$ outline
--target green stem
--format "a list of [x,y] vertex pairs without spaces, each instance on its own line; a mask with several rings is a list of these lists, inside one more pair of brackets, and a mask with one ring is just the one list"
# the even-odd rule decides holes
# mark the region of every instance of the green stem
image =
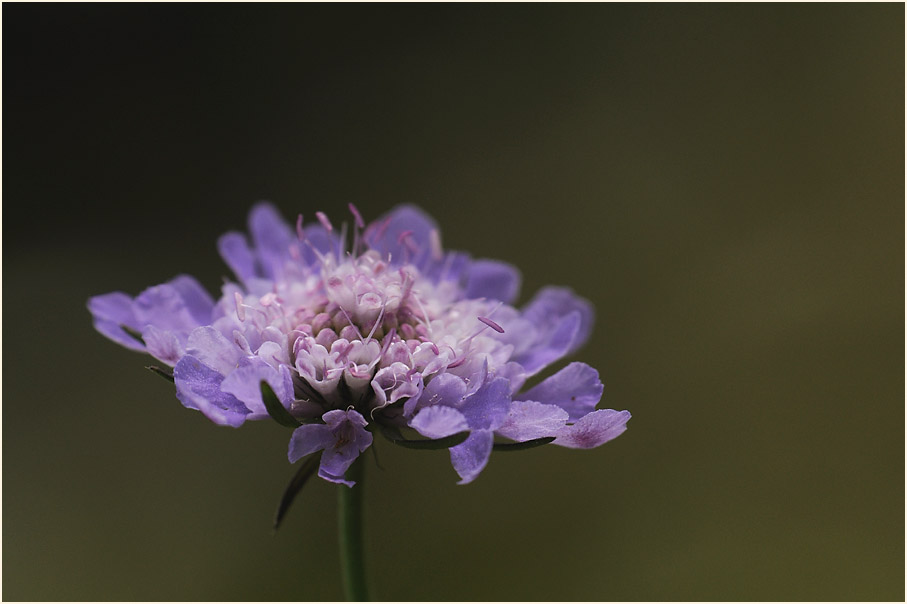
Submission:
[[353,488],[339,485],[339,527],[340,547],[343,581],[345,594],[348,601],[368,601],[368,597],[365,574],[363,536],[363,523],[364,461],[361,455],[347,471],[345,478],[357,482]]

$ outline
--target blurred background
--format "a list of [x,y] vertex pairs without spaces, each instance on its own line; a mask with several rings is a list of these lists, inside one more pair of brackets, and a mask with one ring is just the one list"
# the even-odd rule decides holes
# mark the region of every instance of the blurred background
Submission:
[[592,452],[546,447],[517,454],[497,454],[474,484],[459,487],[445,451],[415,452],[377,441],[383,469],[368,467],[368,564],[376,600],[904,600],[904,5],[326,5],[6,5],[3,11],[3,598],[7,600],[334,600],[342,598],[336,540],[336,486],[316,480],[305,489],[276,536],[269,527],[278,498],[295,470],[285,459],[289,432],[272,421],[221,429],[178,403],[171,386],[145,370],[146,358],[119,348],[92,330],[86,298],[117,289],[133,294],[182,272],[195,275],[214,293],[229,272],[215,251],[217,235],[243,226],[255,200],[272,199],[288,217],[323,210],[339,221],[352,201],[371,219],[400,202],[418,203],[441,223],[445,246],[515,263],[523,270],[522,304],[545,283],[568,285],[596,304],[598,324],[590,342],[574,358],[598,367],[606,386],[602,406],[632,411],[629,431]]

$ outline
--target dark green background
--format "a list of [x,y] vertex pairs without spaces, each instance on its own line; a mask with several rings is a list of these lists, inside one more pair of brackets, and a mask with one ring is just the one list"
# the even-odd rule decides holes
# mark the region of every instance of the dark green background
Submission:
[[599,316],[592,341],[574,357],[600,369],[606,388],[602,405],[634,413],[627,433],[593,452],[548,448],[494,457],[478,481],[459,487],[445,453],[398,450],[378,442],[383,469],[368,468],[368,554],[374,597],[395,600],[904,600],[904,5],[223,6],[5,5],[3,12],[3,599],[338,600],[335,487],[320,480],[305,490],[279,535],[268,526],[279,495],[294,470],[286,461],[287,431],[272,422],[222,429],[179,405],[169,385],[144,370],[145,357],[119,349],[93,331],[85,300],[117,288],[133,294],[184,271],[215,291],[227,271],[214,250],[219,233],[241,227],[254,200],[272,198],[289,217],[322,209],[339,221],[351,200],[370,218],[403,201],[419,204],[439,220],[447,246],[516,263],[524,273],[523,301],[545,283],[567,284],[594,302]]

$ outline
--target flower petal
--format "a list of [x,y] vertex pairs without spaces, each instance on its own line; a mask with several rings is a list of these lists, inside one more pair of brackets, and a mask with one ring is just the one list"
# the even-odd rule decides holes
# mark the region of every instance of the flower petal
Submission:
[[532,375],[566,355],[571,348],[577,337],[581,323],[581,317],[578,312],[574,312],[559,320],[554,327],[542,332],[533,347],[514,359],[518,363],[523,366],[528,375]]
[[301,245],[302,255],[305,262],[309,265],[317,265],[318,255],[311,249],[313,248],[323,255],[330,253],[336,253],[338,245],[338,238],[327,231],[319,224],[312,224],[304,228],[306,244]]
[[246,237],[240,232],[228,232],[220,237],[217,242],[218,250],[222,258],[239,280],[244,282],[256,276],[255,263],[255,257]]
[[410,417],[414,411],[424,407],[438,405],[455,406],[460,403],[467,393],[467,385],[461,377],[448,373],[444,373],[431,378],[418,398],[410,398],[404,404],[404,416]]
[[[539,291],[530,303],[524,307],[522,317],[535,326],[538,331],[535,346],[525,356],[525,362],[519,358],[513,359],[525,366],[531,375],[547,364],[578,349],[586,340],[591,332],[594,321],[594,310],[589,302],[577,296],[569,288],[547,287]],[[575,313],[579,316],[574,319],[570,319]]]
[[486,298],[499,300],[509,304],[516,298],[519,292],[521,277],[520,272],[512,265],[499,261],[482,259],[472,262],[467,271],[466,280],[466,298]]
[[182,297],[179,289],[170,283],[166,283],[145,289],[133,302],[132,307],[137,322],[143,330],[147,325],[153,325],[161,329],[188,334],[192,330],[201,324],[193,315],[193,311]]
[[596,447],[617,437],[625,431],[627,421],[632,417],[628,411],[618,411],[610,409],[601,409],[588,414],[572,425],[565,426],[557,433],[557,437],[553,444],[559,445],[570,448],[579,448],[586,449]]
[[290,463],[294,463],[303,457],[317,451],[331,446],[335,443],[335,438],[329,426],[321,424],[307,424],[295,429],[292,435],[289,443],[288,456]]
[[278,278],[283,272],[283,265],[288,258],[290,245],[296,237],[275,206],[268,202],[260,202],[253,207],[249,216],[249,230],[265,277],[272,279]]
[[466,419],[459,411],[451,407],[438,405],[424,408],[410,421],[410,426],[426,437],[432,439],[443,438],[469,429]]
[[269,416],[262,398],[260,382],[266,380],[285,408],[293,401],[293,389],[292,380],[287,366],[282,365],[279,371],[258,357],[244,357],[239,361],[239,366],[224,379],[221,386],[221,390],[234,396],[244,404],[251,412],[247,419],[261,419]]
[[557,406],[533,401],[514,401],[511,405],[510,410],[502,425],[494,432],[516,441],[525,441],[554,435],[565,426],[568,416],[566,411]]
[[477,430],[472,432],[467,440],[453,448],[449,449],[452,465],[462,480],[457,484],[466,484],[472,482],[486,466],[493,447],[493,432],[489,430]]
[[224,378],[220,373],[206,366],[194,357],[186,355],[181,358],[174,368],[174,378],[177,396],[184,406],[198,410],[217,424],[237,427],[243,423],[250,412],[242,403],[233,396],[220,390]]
[[[390,253],[393,261],[398,262],[408,257],[426,256],[430,254],[430,232],[437,229],[437,225],[434,220],[420,209],[411,205],[402,205],[395,208],[388,214],[376,220],[367,227],[365,237],[370,246],[384,256]],[[409,238],[414,248],[409,247],[403,238]]]
[[243,354],[242,350],[233,342],[229,340],[219,331],[211,326],[205,326],[194,329],[189,335],[186,348],[186,353],[193,356],[209,367],[225,375],[234,370]]
[[182,345],[177,335],[173,332],[159,329],[152,325],[148,325],[142,332],[142,338],[145,342],[147,347],[147,351],[155,358],[170,366],[174,366],[185,353]]
[[335,410],[326,413],[323,417],[328,426],[333,426],[332,433],[335,439],[334,443],[324,449],[319,470],[319,476],[332,482],[352,487],[356,483],[342,479],[345,472],[359,455],[363,451],[372,444],[372,434],[365,429],[367,422],[363,416],[354,410],[345,411]]
[[184,304],[186,309],[195,321],[199,325],[209,324],[212,320],[212,313],[215,303],[211,296],[201,285],[196,279],[188,275],[179,275],[169,282],[169,285],[174,288],[179,295]]
[[462,401],[457,407],[466,419],[470,428],[474,430],[493,430],[501,425],[509,412],[511,400],[509,382],[503,378],[498,378],[486,383],[471,396]]
[[132,298],[123,292],[113,292],[89,298],[87,306],[93,317],[93,322],[96,329],[110,339],[128,348],[139,351],[146,351],[146,346],[122,330],[121,325],[136,329],[142,328],[136,320],[132,308]]
[[556,405],[569,412],[569,421],[576,421],[594,410],[596,405],[600,401],[603,390],[603,386],[599,378],[598,371],[584,363],[573,362],[526,392],[515,397],[520,400],[536,401],[545,404]]

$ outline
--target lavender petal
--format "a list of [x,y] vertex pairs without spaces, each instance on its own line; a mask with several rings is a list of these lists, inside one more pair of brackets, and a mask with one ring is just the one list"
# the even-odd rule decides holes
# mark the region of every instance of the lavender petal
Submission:
[[126,294],[118,291],[90,298],[87,306],[93,317],[93,322],[96,329],[105,336],[117,343],[133,350],[146,351],[146,347],[121,329],[121,324],[137,330],[142,328],[136,320],[132,308],[132,299]]
[[220,390],[224,378],[220,373],[206,366],[197,359],[188,355],[182,357],[174,368],[174,377],[177,397],[186,407],[198,410],[217,424],[238,427],[243,423],[250,412],[242,403],[233,396]]
[[554,444],[570,448],[577,448],[586,449],[596,447],[617,437],[626,430],[626,424],[632,415],[627,411],[618,411],[610,409],[602,409],[591,412],[572,425],[565,426],[558,431]]
[[509,381],[502,378],[497,378],[486,383],[471,396],[465,399],[457,408],[465,417],[471,430],[492,430],[498,428],[503,422],[509,411],[511,402]]
[[410,422],[410,426],[424,436],[431,439],[437,439],[468,430],[469,426],[464,415],[454,408],[441,405],[423,408]]
[[458,484],[467,484],[471,482],[481,473],[488,461],[493,447],[493,432],[489,430],[475,430],[470,435],[468,439],[461,444],[450,449],[451,464],[462,479]]
[[228,232],[219,238],[217,244],[218,250],[222,258],[240,281],[244,282],[256,276],[255,257],[244,234],[236,232]]
[[521,277],[520,272],[512,265],[499,261],[482,259],[472,262],[467,271],[465,296],[469,298],[481,298],[496,299],[508,304],[516,298],[519,292]]
[[534,401],[551,405],[556,405],[569,413],[569,421],[576,421],[594,410],[602,395],[603,387],[597,370],[584,363],[573,362],[526,392],[514,397],[520,400]]
[[531,401],[513,401],[510,410],[502,425],[495,432],[515,441],[526,441],[555,435],[564,427],[568,418],[567,412],[558,406]]

